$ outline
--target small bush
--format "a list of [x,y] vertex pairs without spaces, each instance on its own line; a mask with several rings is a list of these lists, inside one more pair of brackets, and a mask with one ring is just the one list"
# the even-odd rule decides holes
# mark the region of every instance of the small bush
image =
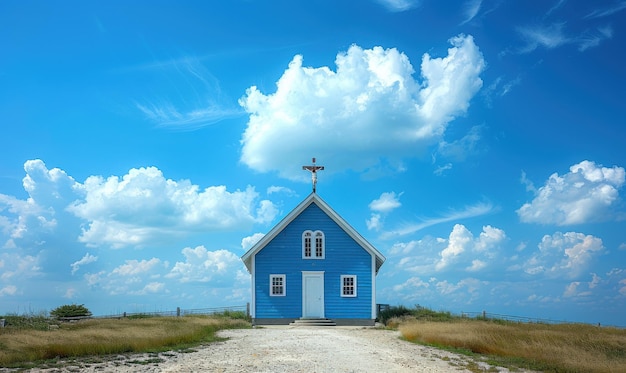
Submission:
[[412,311],[406,307],[402,305],[398,306],[392,306],[380,312],[379,317],[379,321],[387,326],[388,321],[393,318],[400,318],[412,315]]
[[223,317],[238,320],[242,320],[251,321],[250,317],[247,315],[245,311],[224,310],[223,312],[214,314],[214,316],[219,317]]
[[415,309],[410,309],[402,305],[398,306],[393,306],[379,313],[379,321],[388,326],[391,319],[404,319],[408,317],[412,317],[418,320],[433,321],[452,321],[454,318],[450,312],[436,311],[417,305],[416,304]]
[[50,315],[56,318],[75,317],[88,317],[92,315],[91,311],[88,310],[85,306],[81,304],[81,305],[72,304],[70,305],[65,305],[58,307],[50,312]]

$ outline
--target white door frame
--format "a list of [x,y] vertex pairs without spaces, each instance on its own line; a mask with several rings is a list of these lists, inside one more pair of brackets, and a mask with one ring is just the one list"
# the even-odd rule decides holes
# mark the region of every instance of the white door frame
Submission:
[[[317,317],[324,318],[325,313],[324,300],[324,271],[302,271],[302,317]],[[319,278],[317,284],[319,287],[318,291],[321,293],[321,298],[318,300],[321,313],[320,315],[310,315],[310,313],[307,309],[307,278],[315,278]]]

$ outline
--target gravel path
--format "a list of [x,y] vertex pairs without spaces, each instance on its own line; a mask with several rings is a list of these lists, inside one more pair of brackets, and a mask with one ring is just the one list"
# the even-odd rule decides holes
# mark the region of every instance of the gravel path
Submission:
[[[414,344],[401,340],[398,332],[373,328],[341,327],[292,327],[283,326],[248,329],[237,329],[220,331],[219,336],[228,338],[228,340],[196,348],[193,352],[172,352],[157,354],[147,354],[117,357],[105,362],[83,362],[67,365],[63,368],[35,369],[31,372],[220,372],[423,372],[470,372],[469,367],[487,371],[491,367],[484,363],[477,363],[470,358],[431,348]],[[504,368],[492,368],[491,372],[509,372]]]

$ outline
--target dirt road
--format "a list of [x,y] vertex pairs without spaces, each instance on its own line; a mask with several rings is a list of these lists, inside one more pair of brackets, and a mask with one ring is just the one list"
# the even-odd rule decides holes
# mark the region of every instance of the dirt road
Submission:
[[[398,332],[373,328],[337,327],[325,327],[309,328],[284,326],[247,329],[224,330],[218,333],[229,340],[196,348],[193,352],[175,352],[117,357],[105,362],[83,362],[67,365],[61,369],[38,369],[33,372],[213,372],[433,372],[470,372],[469,368],[488,371],[490,367],[484,363],[478,363],[472,359],[432,348],[417,345],[401,340]],[[504,368],[497,368],[490,371],[509,372]]]

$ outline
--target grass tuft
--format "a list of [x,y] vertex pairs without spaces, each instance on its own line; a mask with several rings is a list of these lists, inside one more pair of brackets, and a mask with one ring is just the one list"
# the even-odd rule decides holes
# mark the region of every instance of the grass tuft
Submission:
[[560,372],[621,372],[626,365],[626,330],[614,328],[601,328],[586,324],[542,324],[509,322],[500,320],[496,322],[483,320],[457,319],[447,323],[405,319],[398,327],[404,338],[411,341],[443,348],[470,355],[486,355],[489,364],[537,370]]
[[85,320],[75,323],[65,323],[55,330],[34,328],[7,327],[0,330],[0,367],[22,367],[31,366],[35,363],[55,359],[147,352],[161,352],[170,350],[187,349],[202,343],[207,343],[219,340],[215,333],[222,329],[242,327],[248,327],[250,323],[241,319],[233,319],[222,316],[187,316],[183,317],[156,317],[133,319],[95,319]]

